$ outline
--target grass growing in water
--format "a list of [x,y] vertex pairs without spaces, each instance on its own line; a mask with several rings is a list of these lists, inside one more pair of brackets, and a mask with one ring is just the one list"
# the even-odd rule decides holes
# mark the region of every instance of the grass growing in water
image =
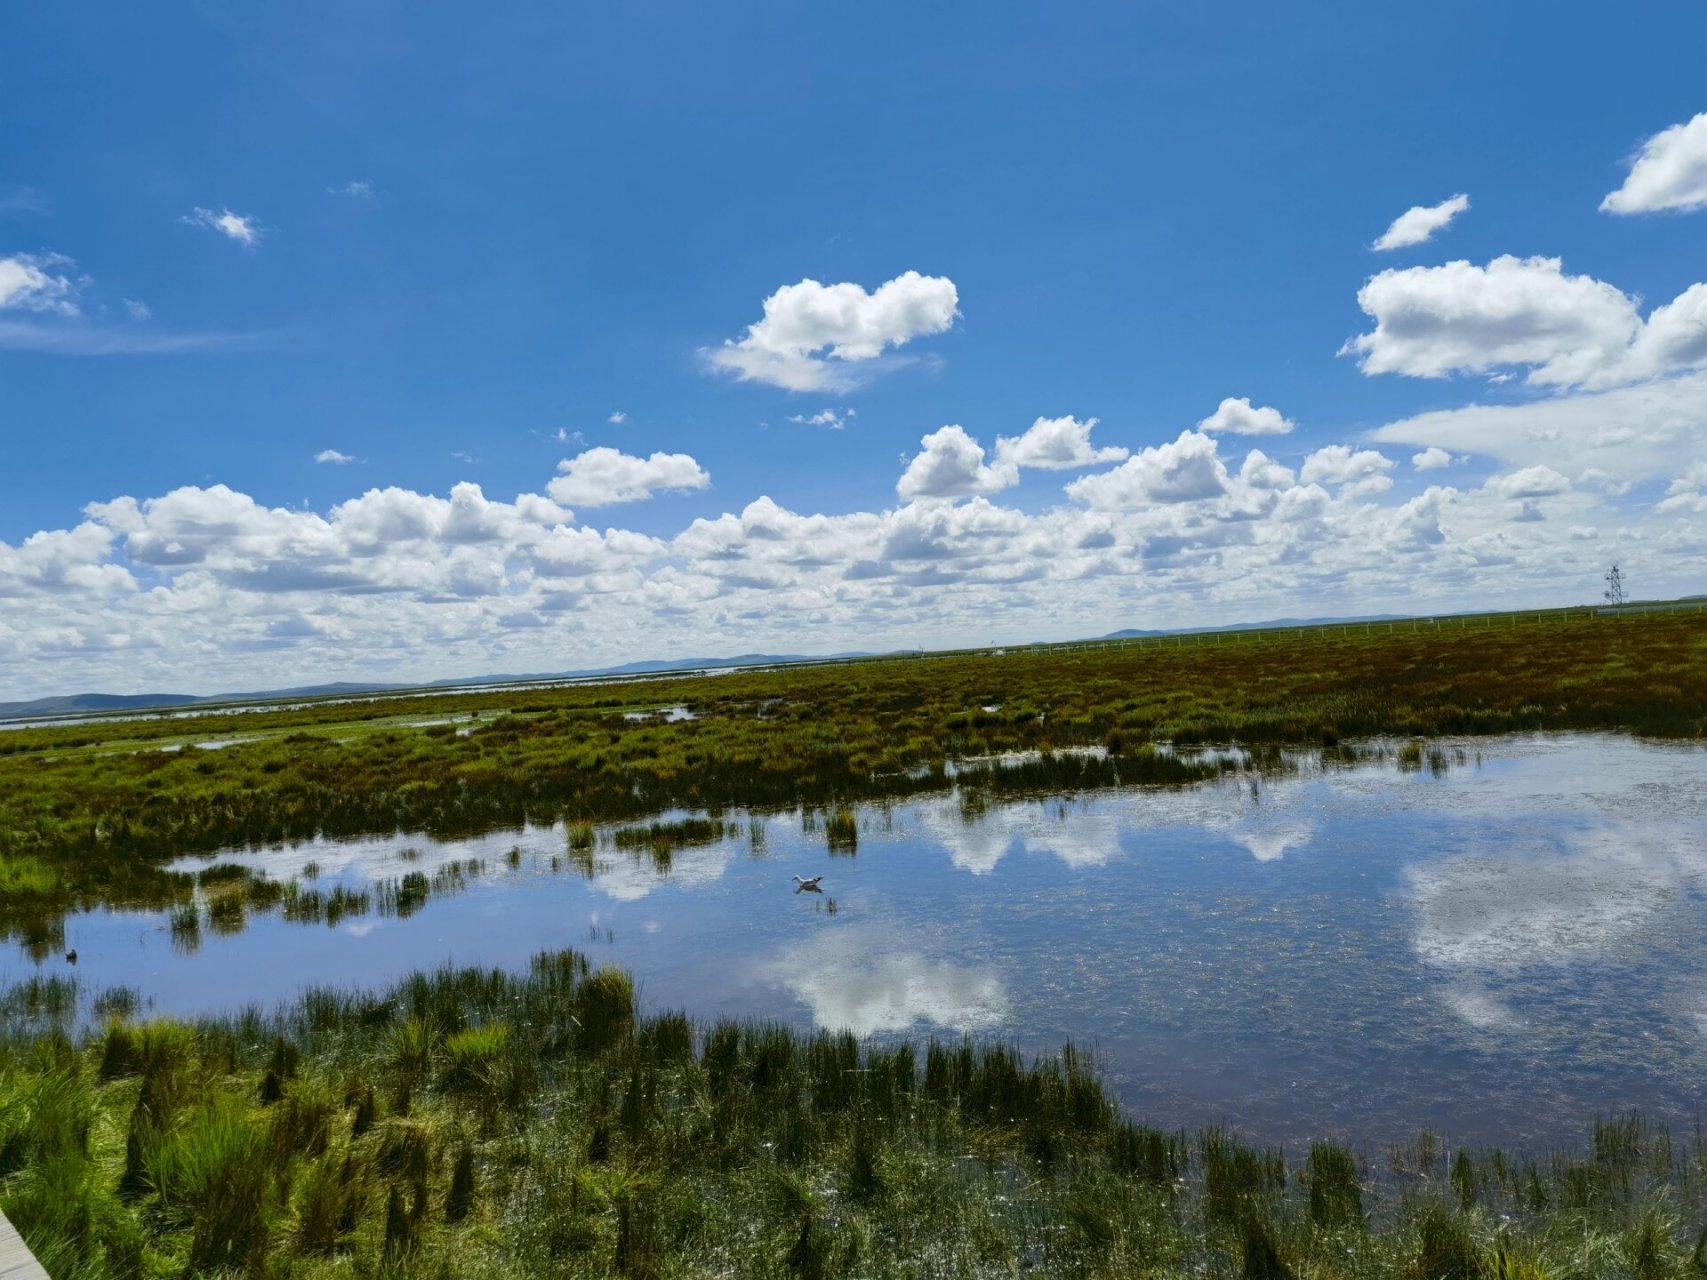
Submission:
[[1679,1277],[1694,1274],[1707,1153],[1629,1118],[1597,1124],[1586,1152],[1529,1160],[1493,1150],[1447,1157],[1428,1137],[1392,1157],[1393,1173],[1377,1178],[1345,1148],[1316,1143],[1298,1164],[1216,1129],[1189,1138],[1122,1117],[1078,1051],[1033,1061],[1000,1044],[867,1045],[845,1035],[726,1023],[696,1028],[679,1014],[638,1019],[628,978],[559,952],[538,957],[526,976],[455,969],[411,976],[384,993],[311,991],[290,1008],[194,1024],[112,1022],[75,1044],[64,1036],[71,986],[44,984],[0,994],[0,1204],[59,1279],[157,1275],[451,1275],[1180,1276],[1529,1280],[1549,1276]]
[[[1217,766],[1155,747],[1212,742],[1330,744],[1358,735],[1424,736],[1593,727],[1699,737],[1707,723],[1707,613],[1606,618],[1585,614],[1563,621],[1383,632],[1343,626],[1264,636],[1189,638],[1164,648],[1115,644],[884,660],[607,686],[482,691],[190,718],[46,727],[0,733],[0,932],[51,943],[55,918],[82,904],[129,903],[165,907],[189,897],[194,878],[162,869],[165,859],[223,847],[413,830],[448,836],[569,819],[572,855],[589,853],[592,823],[637,821],[665,811],[821,809],[945,789],[948,764],[964,763],[961,780],[999,792],[1191,781]],[[252,739],[216,752],[141,750],[163,736],[220,732]],[[695,719],[628,721],[625,708],[690,701]],[[400,717],[480,719],[466,737],[403,726]],[[1038,754],[1014,768],[997,768],[990,759],[1012,751]]]

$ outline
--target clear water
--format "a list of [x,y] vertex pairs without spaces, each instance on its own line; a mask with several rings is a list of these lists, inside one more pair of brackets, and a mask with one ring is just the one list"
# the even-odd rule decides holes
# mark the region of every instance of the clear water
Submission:
[[[1408,1137],[1427,1125],[1462,1141],[1576,1142],[1593,1116],[1632,1107],[1673,1123],[1690,1123],[1703,1103],[1707,1057],[1707,749],[1589,735],[1446,743],[1451,768],[1405,772],[1392,761],[1326,771],[1306,757],[1295,776],[1006,804],[969,812],[954,794],[861,811],[857,856],[831,853],[817,814],[765,814],[756,846],[745,814],[727,816],[740,835],[675,853],[667,870],[600,837],[591,877],[573,867],[561,827],[441,843],[413,836],[222,854],[285,881],[317,862],[316,888],[356,887],[473,858],[485,864],[460,892],[435,896],[409,918],[366,913],[329,926],[260,915],[226,936],[203,927],[199,949],[176,948],[163,913],[105,910],[74,916],[66,930],[87,986],[131,985],[161,1012],[188,1013],[278,1002],[311,985],[373,985],[443,962],[522,968],[541,949],[571,947],[635,973],[646,1008],[685,1008],[699,1018],[761,1016],[873,1035],[987,1034],[1042,1052],[1070,1039],[1099,1051],[1107,1079],[1139,1117],[1167,1127],[1226,1121],[1265,1141],[1331,1136],[1369,1145]],[[0,982],[36,971],[21,950],[0,955]],[[821,894],[794,892],[793,875],[823,877]]]

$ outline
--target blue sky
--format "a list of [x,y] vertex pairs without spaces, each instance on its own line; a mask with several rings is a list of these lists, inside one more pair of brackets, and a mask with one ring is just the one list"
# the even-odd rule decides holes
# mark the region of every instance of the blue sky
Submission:
[[[481,9],[351,4],[38,7],[3,19],[13,64],[0,89],[9,138],[0,173],[0,697],[99,687],[244,688],[306,680],[560,669],[647,656],[1018,640],[1271,616],[1583,601],[1616,556],[1643,595],[1706,590],[1707,388],[1707,261],[1707,99],[1698,69],[1707,16],[1699,5],[1508,5],[878,6],[494,5]],[[1422,242],[1372,249],[1396,217],[1462,195]],[[1198,430],[1231,397],[1274,412]]]

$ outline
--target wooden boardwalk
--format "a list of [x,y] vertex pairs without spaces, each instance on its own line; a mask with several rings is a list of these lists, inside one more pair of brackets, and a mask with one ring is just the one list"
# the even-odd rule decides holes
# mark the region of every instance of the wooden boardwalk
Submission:
[[42,1268],[19,1235],[6,1218],[0,1213],[0,1280],[51,1280],[47,1272]]

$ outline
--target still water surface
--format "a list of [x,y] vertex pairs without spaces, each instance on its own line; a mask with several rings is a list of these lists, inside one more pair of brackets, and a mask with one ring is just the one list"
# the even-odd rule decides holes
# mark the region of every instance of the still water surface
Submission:
[[[1097,1048],[1110,1084],[1140,1117],[1169,1127],[1227,1120],[1265,1141],[1330,1135],[1366,1144],[1405,1138],[1426,1124],[1465,1141],[1576,1142],[1593,1115],[1633,1107],[1677,1124],[1693,1121],[1707,1092],[1707,749],[1588,735],[1446,743],[1447,769],[1404,771],[1391,760],[1326,770],[1307,756],[1289,776],[976,807],[953,795],[861,810],[857,856],[831,853],[817,815],[785,814],[726,816],[739,834],[674,854],[667,869],[600,836],[590,877],[574,867],[561,827],[442,842],[411,836],[220,855],[286,880],[317,862],[316,889],[363,886],[473,858],[484,866],[458,893],[435,896],[409,918],[365,913],[329,927],[260,914],[228,936],[204,929],[197,950],[175,946],[163,913],[110,910],[73,916],[66,928],[87,986],[131,985],[160,1012],[189,1013],[275,1003],[310,985],[380,985],[410,970],[449,962],[521,969],[539,949],[570,947],[632,971],[647,1009],[683,1007],[699,1018],[760,1016],[878,1036],[968,1033],[1000,1037],[1041,1052],[1069,1040]],[[16,949],[0,957],[0,982],[27,975],[36,967]],[[823,894],[793,892],[793,875],[823,876]]]

